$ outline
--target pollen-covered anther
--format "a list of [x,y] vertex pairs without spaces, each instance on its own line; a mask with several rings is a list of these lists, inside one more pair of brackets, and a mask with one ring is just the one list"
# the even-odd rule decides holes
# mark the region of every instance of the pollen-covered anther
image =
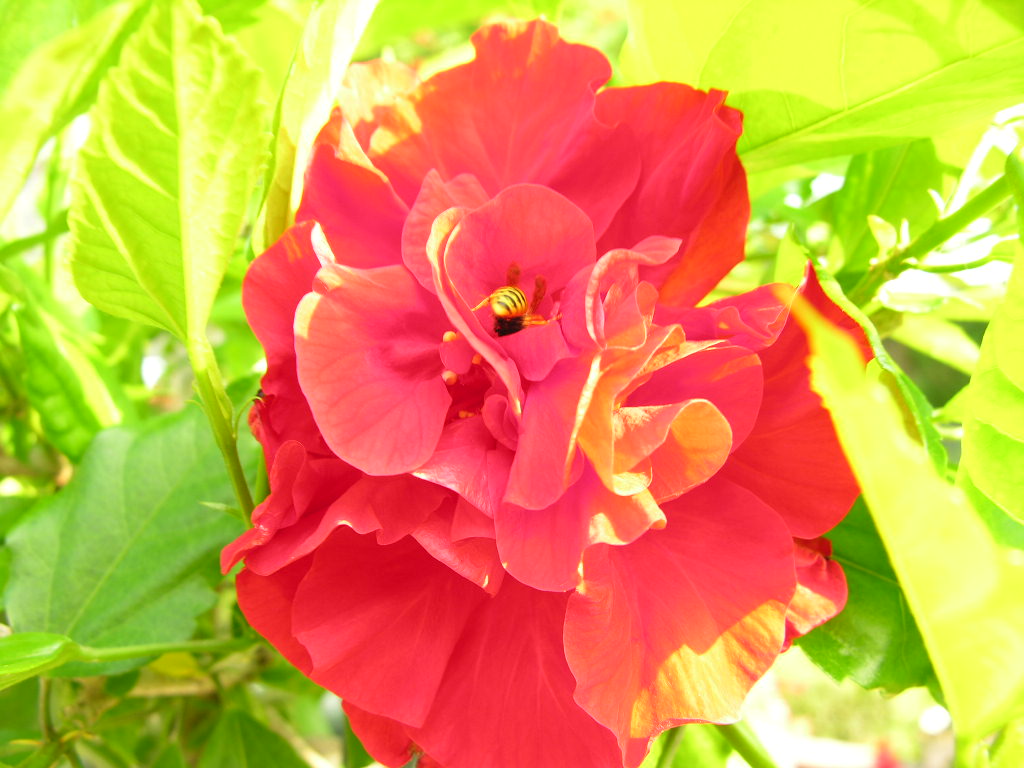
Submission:
[[458,413],[458,417],[461,419],[467,419],[477,415],[475,412],[466,410],[460,410]]
[[442,337],[442,342],[446,343],[455,341],[458,337],[458,332],[450,330],[444,333]]
[[442,379],[447,386],[453,386],[458,380],[458,375],[455,371],[449,370],[444,370],[441,375]]
[[479,354],[475,354],[471,359],[471,363],[475,365],[480,365],[483,360],[482,356]]

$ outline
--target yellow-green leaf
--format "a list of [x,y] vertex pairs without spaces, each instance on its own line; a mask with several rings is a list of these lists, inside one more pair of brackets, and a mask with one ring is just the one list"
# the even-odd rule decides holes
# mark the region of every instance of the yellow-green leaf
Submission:
[[938,474],[923,447],[906,433],[900,412],[887,388],[863,370],[854,342],[807,307],[797,307],[798,318],[810,336],[813,385],[830,409],[840,438],[919,627],[961,738],[984,736],[1024,710],[1024,622],[1024,552],[998,544],[960,489],[949,484]]
[[97,104],[91,112],[92,130],[73,175],[70,219],[75,281],[86,300],[113,314],[163,327],[183,339],[201,335],[236,241],[265,154],[265,110],[257,98],[260,74],[237,45],[224,36],[215,20],[203,17],[194,0],[159,0],[123,50],[121,61],[102,84]]

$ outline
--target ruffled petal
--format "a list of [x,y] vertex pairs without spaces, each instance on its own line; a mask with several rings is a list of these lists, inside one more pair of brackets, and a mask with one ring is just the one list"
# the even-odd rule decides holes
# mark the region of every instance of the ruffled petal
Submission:
[[607,89],[598,95],[596,113],[605,123],[629,126],[634,135],[635,149],[642,157],[641,174],[633,195],[626,201],[598,244],[602,251],[627,247],[652,234],[683,238],[680,256],[662,267],[642,268],[641,277],[660,288],[662,303],[692,307],[743,257],[749,206],[745,175],[734,150],[741,131],[741,113],[724,105],[725,93],[718,91],[702,92],[677,83],[658,83],[649,86]]
[[416,748],[408,734],[406,726],[390,718],[367,712],[345,700],[343,707],[352,729],[361,743],[377,762],[390,768],[401,768],[413,758]]
[[[488,25],[472,36],[477,56],[472,62],[441,72],[380,117],[381,126],[372,137],[370,155],[376,165],[384,171],[404,199],[410,203],[418,192],[420,180],[433,168],[448,180],[462,173],[473,173],[491,195],[516,182],[548,183],[559,177],[564,169],[580,163],[580,143],[602,129],[611,138],[613,130],[600,125],[593,114],[595,90],[609,78],[612,71],[605,57],[593,48],[562,42],[554,25],[537,21]],[[635,164],[628,165],[624,175],[635,178]]]
[[794,639],[803,635],[837,615],[845,606],[848,594],[846,578],[840,564],[831,560],[832,548],[828,539],[819,538],[812,540],[794,540],[797,582],[796,591],[787,611],[785,648],[789,646]]
[[347,68],[338,97],[341,112],[352,127],[353,132],[363,150],[368,149],[371,136],[378,126],[378,116],[383,108],[393,105],[398,98],[411,92],[420,82],[415,70],[404,63],[377,59],[370,61],[353,63]]
[[784,637],[786,608],[795,588],[792,541],[783,522],[756,497],[728,483],[714,480],[667,505],[668,528],[651,532],[627,547],[594,547],[584,562],[584,583],[570,598],[565,627],[565,655],[578,682],[575,699],[597,720],[616,733],[628,767],[639,765],[646,753],[650,739],[664,729],[686,721],[730,722],[737,719],[740,705],[753,683],[768,669],[780,651]]
[[432,300],[402,265],[363,271],[330,264],[318,273],[323,291],[308,295],[300,305],[296,317],[296,343],[298,378],[325,441],[339,457],[370,474],[396,474],[413,469],[428,459],[437,444],[451,399],[443,379],[438,347],[449,325]]
[[420,724],[426,717],[462,634],[477,608],[489,599],[483,591],[433,558],[409,537],[389,546],[380,546],[371,538],[342,527],[317,548],[309,563],[308,572],[297,589],[291,609],[293,635],[309,654],[310,668],[307,674],[316,682],[365,710],[385,714],[408,724]]
[[243,304],[248,322],[264,348],[271,368],[278,365],[289,366],[294,355],[294,338],[293,327],[296,308],[303,297],[312,290],[313,281],[321,265],[311,245],[312,223],[303,223],[288,229],[271,247],[252,262],[243,281]]
[[[759,353],[764,373],[764,393],[760,412],[753,430],[722,470],[726,477],[752,491],[778,512],[789,525],[794,537],[810,539],[818,537],[836,525],[848,511],[859,491],[835,433],[830,415],[810,385],[810,374],[806,361],[810,352],[806,335],[795,319],[789,318],[776,341]],[[801,294],[829,319],[848,331],[865,348],[866,341],[854,322],[825,296],[812,272],[801,288]]]
[[566,768],[571,765],[592,768],[621,768],[621,756],[610,731],[596,723],[573,701],[574,680],[567,667],[562,648],[562,631],[567,595],[541,593],[506,579],[498,595],[479,605],[460,642],[425,724],[408,730],[414,742],[445,768],[507,768],[514,765],[535,768]]
[[462,174],[446,182],[435,169],[431,169],[424,178],[419,191],[406,219],[402,234],[402,252],[404,263],[424,287],[431,292],[435,291],[430,262],[425,252],[434,221],[441,213],[451,208],[460,207],[470,210],[480,207],[490,198],[475,177],[469,174]]
[[504,505],[495,521],[498,550],[507,571],[518,580],[539,590],[563,591],[575,588],[580,579],[580,565],[585,550],[593,544],[602,542],[620,544],[632,542],[653,527],[664,526],[665,515],[649,493],[643,492],[630,496],[616,495],[606,488],[588,463],[582,462],[582,475],[562,496],[545,509],[531,510],[511,505]]

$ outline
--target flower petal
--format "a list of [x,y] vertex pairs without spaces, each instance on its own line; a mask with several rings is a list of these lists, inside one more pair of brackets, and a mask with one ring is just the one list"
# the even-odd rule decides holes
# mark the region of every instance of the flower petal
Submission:
[[481,590],[434,559],[409,537],[386,547],[347,528],[340,528],[317,549],[295,594],[292,610],[292,634],[309,652],[311,679],[359,707],[411,724],[420,724],[427,715],[457,644],[475,610],[490,598]]
[[[810,373],[806,362],[809,352],[806,334],[791,316],[775,342],[759,353],[764,373],[764,394],[761,409],[752,432],[734,453],[721,472],[732,481],[752,491],[778,512],[789,525],[794,538],[816,538],[837,524],[849,509],[859,492],[835,433],[829,413],[810,386]],[[802,295],[829,319],[846,329],[864,347],[868,346],[856,324],[827,298],[811,272],[801,289]]]
[[646,753],[649,739],[669,726],[689,721],[733,722],[738,716],[740,705],[753,683],[767,670],[779,652],[784,636],[785,612],[794,589],[792,540],[779,518],[756,497],[728,483],[713,480],[665,506],[669,527],[648,533],[628,547],[600,547],[589,550],[584,566],[584,583],[570,598],[565,627],[566,658],[578,682],[575,698],[594,718],[616,732],[628,766],[638,766]]
[[296,349],[299,380],[325,441],[339,457],[370,474],[396,474],[413,469],[428,459],[437,444],[451,399],[444,384],[438,346],[449,325],[429,296],[402,265],[364,271],[331,264],[320,271],[318,281],[325,283],[324,292],[311,294],[301,302],[296,317]]
[[634,191],[598,243],[602,251],[630,246],[651,234],[683,238],[681,256],[662,267],[641,268],[641,278],[659,286],[663,303],[692,307],[743,257],[749,206],[745,176],[734,149],[741,130],[741,113],[723,105],[725,94],[719,91],[702,92],[677,83],[659,83],[648,86],[606,89],[598,95],[596,113],[605,123],[627,125],[634,133],[636,150],[642,157],[641,175]]
[[797,589],[787,611],[786,636],[786,648],[795,638],[803,635],[837,615],[845,606],[848,594],[845,575],[840,565],[831,559],[832,547],[828,540],[821,538],[812,540],[795,539],[794,544],[796,561]]
[[[492,196],[508,185],[520,182],[550,183],[571,162],[579,163],[579,143],[600,126],[593,113],[594,91],[612,75],[607,59],[595,49],[561,41],[554,25],[539,21],[485,26],[472,37],[477,59],[436,75],[392,109],[381,112],[381,126],[371,139],[370,157],[385,172],[405,200],[411,202],[417,194],[420,180],[433,168],[444,178],[449,180],[461,173],[473,173]],[[624,174],[635,179],[635,166],[630,165]]]
[[575,588],[580,579],[580,565],[585,549],[595,543],[625,544],[635,540],[651,528],[664,525],[665,515],[649,494],[644,492],[629,496],[616,495],[606,488],[588,462],[581,461],[582,473],[563,495],[547,508],[538,510],[525,509],[511,504],[504,505],[494,522],[499,553],[507,571],[521,582],[540,590],[563,591]]
[[434,221],[443,212],[454,207],[463,207],[471,210],[484,204],[489,198],[475,177],[470,174],[460,174],[446,183],[435,169],[431,169],[424,178],[418,194],[406,218],[402,234],[402,256],[407,267],[416,277],[424,288],[433,293],[435,289],[430,264],[426,251]]
[[479,605],[453,657],[428,718],[421,728],[408,729],[413,741],[445,768],[507,768],[514,765],[535,768],[566,768],[571,765],[592,768],[621,768],[621,757],[612,734],[581,710],[571,698],[575,682],[566,664],[562,648],[562,631],[567,595],[541,593],[506,579],[498,595]]
[[342,704],[350,725],[360,742],[379,764],[396,768],[404,766],[413,758],[415,746],[409,736],[405,725],[389,718],[364,711],[350,702],[344,700]]

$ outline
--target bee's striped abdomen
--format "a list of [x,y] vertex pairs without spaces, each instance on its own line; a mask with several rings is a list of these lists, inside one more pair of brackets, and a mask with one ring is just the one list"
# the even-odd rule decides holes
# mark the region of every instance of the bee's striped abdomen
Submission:
[[516,286],[505,286],[495,291],[490,298],[490,308],[496,318],[507,318],[524,316],[528,310],[528,303],[524,292]]

